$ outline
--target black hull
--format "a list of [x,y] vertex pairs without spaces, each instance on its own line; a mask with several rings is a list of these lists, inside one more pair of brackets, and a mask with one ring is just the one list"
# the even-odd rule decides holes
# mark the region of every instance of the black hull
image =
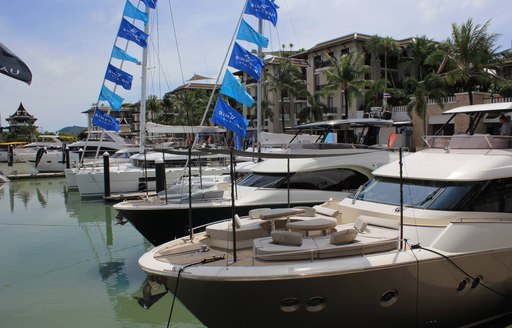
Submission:
[[[185,236],[189,234],[189,208],[182,209],[164,210],[118,210],[152,245],[157,246],[174,239]],[[221,220],[226,219],[231,217],[231,207],[213,207],[209,208],[192,208],[192,226],[195,227]],[[256,208],[265,207],[265,205],[260,204],[258,205],[242,206],[236,207],[235,213],[241,216],[247,215],[250,210]],[[292,204],[292,206],[310,206],[317,205],[318,201],[314,203],[310,203]],[[273,204],[272,208],[287,207],[287,204]]]

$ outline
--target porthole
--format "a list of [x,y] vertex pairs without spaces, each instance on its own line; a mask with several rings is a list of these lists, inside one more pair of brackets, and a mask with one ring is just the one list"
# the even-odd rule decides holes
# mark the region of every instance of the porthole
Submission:
[[387,307],[391,306],[398,300],[398,296],[399,294],[397,290],[390,290],[386,292],[381,296],[381,306],[383,307]]
[[457,292],[459,295],[463,295],[467,292],[469,285],[469,279],[467,278],[465,278],[458,284],[457,288]]
[[286,298],[281,301],[281,305],[280,307],[281,311],[286,312],[292,312],[296,311],[300,308],[300,304],[298,299],[293,297],[289,297],[287,298]]
[[477,275],[473,280],[471,284],[471,289],[475,291],[479,290],[481,288],[483,280],[483,277],[481,275]]
[[324,309],[326,305],[325,298],[320,296],[314,296],[316,297],[311,297],[306,303],[306,310],[310,312],[318,312]]

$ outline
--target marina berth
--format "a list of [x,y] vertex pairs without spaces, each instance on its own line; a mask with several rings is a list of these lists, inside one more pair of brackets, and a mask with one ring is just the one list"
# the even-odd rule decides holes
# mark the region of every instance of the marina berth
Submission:
[[[237,217],[206,226],[205,231],[165,243],[145,253],[139,260],[139,265],[148,275],[148,281],[162,284],[179,299],[203,324],[213,327],[237,327],[242,321],[246,327],[279,326],[311,326],[320,327],[347,326],[362,327],[379,326],[386,322],[398,327],[460,326],[485,323],[508,313],[511,299],[512,282],[512,208],[507,200],[512,190],[512,147],[508,136],[501,137],[477,134],[477,126],[470,126],[464,136],[425,136],[427,148],[377,168],[368,182],[344,199],[330,199],[314,207],[293,207],[288,209],[254,208],[247,216]],[[460,108],[446,111],[446,115],[481,115],[511,110],[512,102],[485,106]],[[249,299],[265,315],[253,316],[254,309],[242,303],[240,299]],[[233,310],[230,317],[217,315],[228,308]]]

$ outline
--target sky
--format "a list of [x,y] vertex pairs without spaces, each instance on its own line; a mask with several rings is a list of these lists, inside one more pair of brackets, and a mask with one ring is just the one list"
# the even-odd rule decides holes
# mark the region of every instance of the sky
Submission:
[[[14,113],[21,102],[28,111],[38,119],[36,123],[41,131],[55,131],[71,125],[87,126],[86,115],[81,113],[96,103],[121,19],[126,0],[19,0],[3,2],[0,14],[0,41],[25,62],[32,71],[33,79],[30,85],[0,74],[0,104],[1,126],[7,126],[6,118]],[[500,34],[497,45],[501,51],[512,47],[512,21],[510,15],[512,4],[510,0],[341,0],[275,0],[279,7],[277,28],[266,22],[262,33],[271,39],[268,50],[278,50],[283,45],[293,45],[293,49],[310,48],[319,43],[352,33],[389,36],[397,40],[424,35],[437,41],[449,39],[453,23],[460,25],[471,18],[475,24],[483,24],[490,19],[489,32]],[[155,95],[159,97],[181,85],[195,73],[216,78],[221,70],[244,5],[245,0],[158,0],[157,11],[153,11],[150,32],[148,75],[148,95]],[[125,63],[122,69],[135,76],[131,91],[119,88],[115,91],[128,102],[140,101],[140,87],[141,67],[131,63]],[[131,43],[127,53],[142,59],[141,48]],[[243,15],[247,22],[256,27],[256,20],[251,16]],[[117,45],[124,48],[126,41],[118,40]],[[130,0],[137,6],[138,0]]]

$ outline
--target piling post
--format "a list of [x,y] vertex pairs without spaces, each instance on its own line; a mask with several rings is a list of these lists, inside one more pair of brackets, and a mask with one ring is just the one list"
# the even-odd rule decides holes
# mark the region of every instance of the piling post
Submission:
[[156,187],[156,191],[157,193],[162,191],[166,189],[166,181],[165,166],[163,158],[157,158],[155,161],[155,169]]
[[8,166],[11,167],[13,166],[14,158],[14,147],[13,145],[9,145],[8,148]]
[[109,154],[110,153],[106,152],[103,155],[103,159],[104,179],[104,197],[106,198],[110,196],[111,195],[110,186],[110,178],[109,159]]

